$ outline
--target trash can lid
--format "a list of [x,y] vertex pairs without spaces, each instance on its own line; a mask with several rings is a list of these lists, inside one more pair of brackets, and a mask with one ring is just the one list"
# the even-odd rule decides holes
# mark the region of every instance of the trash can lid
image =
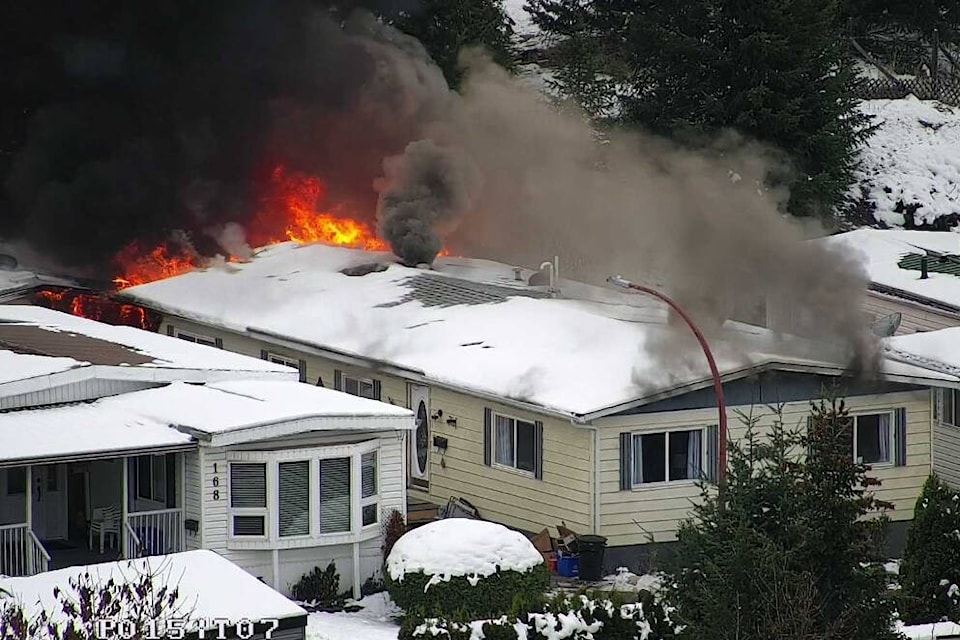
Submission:
[[578,537],[578,542],[584,543],[588,543],[603,544],[607,542],[607,538],[603,536],[595,535],[582,535]]

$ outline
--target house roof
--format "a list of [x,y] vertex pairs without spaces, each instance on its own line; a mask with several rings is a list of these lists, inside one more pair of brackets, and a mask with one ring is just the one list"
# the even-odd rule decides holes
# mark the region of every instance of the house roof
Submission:
[[209,442],[211,446],[220,446],[245,441],[320,430],[408,430],[414,428],[413,412],[405,408],[295,381],[244,381],[240,380],[198,385],[177,382],[160,388],[135,392],[109,399],[109,404],[170,424]]
[[0,412],[0,466],[17,466],[36,461],[74,460],[135,452],[139,454],[193,448],[198,438],[211,446],[222,446],[249,441],[324,430],[361,431],[414,429],[413,413],[404,408],[294,381],[237,380],[202,385],[177,382],[161,387],[125,393],[92,401],[52,407]]
[[191,632],[199,620],[227,619],[233,621],[244,619],[256,620],[273,618],[282,620],[302,618],[306,623],[306,611],[249,573],[213,551],[194,550],[174,554],[84,566],[77,566],[41,573],[30,577],[0,578],[0,584],[32,615],[42,609],[51,614],[54,622],[62,622],[66,619],[53,594],[55,588],[67,591],[68,597],[77,598],[70,585],[70,580],[77,580],[87,572],[96,583],[104,583],[111,578],[120,583],[137,582],[137,577],[148,573],[153,576],[153,586],[158,591],[164,586],[178,591],[177,599],[168,615],[189,620],[186,631]]
[[[951,232],[908,231],[902,230],[860,229],[820,239],[815,241],[838,247],[859,255],[869,278],[879,292],[908,298],[956,313],[960,312],[960,234]],[[920,256],[928,254],[928,278],[921,279]]]
[[5,395],[4,385],[19,383],[50,385],[57,383],[51,376],[71,372],[95,377],[155,380],[161,382],[177,379],[201,381],[226,377],[251,377],[297,379],[299,374],[294,369],[267,361],[177,339],[132,327],[110,325],[41,307],[25,305],[0,305],[0,395]]
[[42,461],[78,460],[132,452],[145,453],[179,450],[196,446],[191,436],[170,426],[168,422],[123,408],[111,397],[88,403],[81,403],[45,408],[0,412],[0,466],[17,466]]
[[19,269],[11,270],[0,267],[0,303],[11,300],[31,291],[46,286],[75,286],[75,282],[63,278],[41,274],[32,271]]
[[[688,359],[665,366],[654,354],[660,345],[682,339],[667,323],[665,308],[643,297],[561,280],[562,298],[547,297],[543,288],[525,283],[533,272],[521,269],[519,282],[512,266],[487,261],[461,258],[438,258],[432,271],[403,267],[388,255],[316,244],[301,246],[288,243],[264,248],[250,263],[221,265],[124,290],[124,297],[159,311],[273,341],[325,352],[330,357],[355,357],[439,384],[523,403],[555,413],[582,417],[620,408],[626,403],[710,379],[694,342]],[[765,364],[789,362],[794,367],[826,367],[839,373],[843,368],[806,343],[792,342],[763,329],[728,322],[724,338],[710,340],[721,371],[734,372]],[[926,378],[938,376],[913,365],[886,363],[887,374]],[[372,261],[388,266],[379,270],[361,268]],[[354,269],[366,275],[345,275],[342,269]],[[803,352],[805,356],[784,356],[784,352]]]

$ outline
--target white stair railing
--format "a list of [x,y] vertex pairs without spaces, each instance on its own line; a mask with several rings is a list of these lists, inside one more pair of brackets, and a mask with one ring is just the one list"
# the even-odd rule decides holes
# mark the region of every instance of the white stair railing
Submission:
[[134,512],[127,514],[127,529],[137,542],[137,547],[129,546],[131,557],[159,555],[184,551],[184,535],[182,513],[180,509],[165,509],[156,511]]
[[28,576],[49,570],[50,556],[40,541],[26,523],[6,525],[0,526],[0,575],[15,576]]

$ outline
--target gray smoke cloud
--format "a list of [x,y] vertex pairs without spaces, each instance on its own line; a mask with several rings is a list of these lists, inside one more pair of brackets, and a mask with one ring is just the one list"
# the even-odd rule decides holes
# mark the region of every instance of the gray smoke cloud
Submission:
[[430,138],[409,144],[402,155],[389,158],[384,161],[384,177],[374,183],[380,195],[377,209],[378,231],[381,236],[390,243],[392,250],[407,264],[431,263],[442,248],[443,238],[455,228],[461,217],[468,212],[479,188],[479,172],[467,155],[457,148],[443,148]]

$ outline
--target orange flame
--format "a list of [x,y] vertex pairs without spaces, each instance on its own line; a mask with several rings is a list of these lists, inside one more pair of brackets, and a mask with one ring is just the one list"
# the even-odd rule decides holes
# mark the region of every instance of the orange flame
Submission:
[[[325,194],[324,185],[318,178],[295,172],[287,172],[283,166],[278,166],[271,172],[268,196],[263,199],[260,213],[247,231],[248,239],[257,247],[292,241],[301,244],[320,243],[374,251],[385,251],[389,249],[388,244],[378,237],[371,226],[346,214],[341,207],[331,207],[321,210]],[[132,242],[115,257],[120,275],[113,280],[116,286],[121,289],[175,276],[188,272],[201,265],[202,261],[190,248],[175,248],[173,244],[164,244],[147,251],[140,243]],[[229,262],[241,262],[236,256],[226,256]],[[450,252],[444,249],[439,255],[448,256]]]
[[114,301],[105,296],[68,290],[40,290],[35,295],[36,303],[41,306],[110,324],[132,326],[155,332],[160,326],[160,316],[138,306]]

